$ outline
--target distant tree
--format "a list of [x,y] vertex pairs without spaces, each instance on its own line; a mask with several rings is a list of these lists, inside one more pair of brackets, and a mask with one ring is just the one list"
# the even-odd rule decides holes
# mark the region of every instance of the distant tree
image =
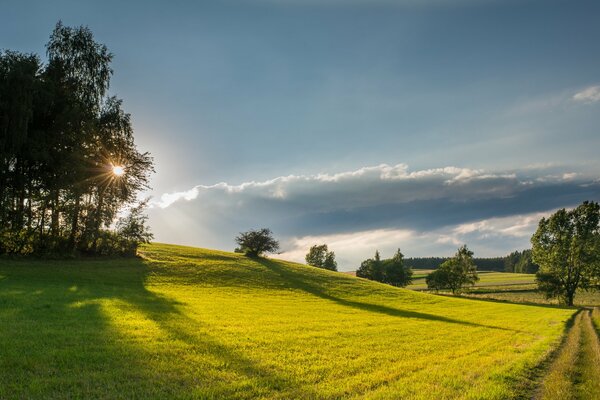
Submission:
[[539,269],[539,265],[533,262],[532,249],[528,249],[521,252],[521,255],[515,267],[515,272],[520,273],[527,273],[532,274],[536,273]]
[[399,248],[394,256],[389,260],[384,260],[383,267],[384,282],[394,286],[403,287],[409,285],[412,281],[412,268],[404,263],[404,257]]
[[441,264],[437,270],[432,272],[426,277],[426,281],[428,288],[436,290],[451,290],[454,294],[462,290],[465,285],[472,285],[479,280],[476,267],[473,258],[473,252],[468,249],[466,245],[462,245],[458,250],[454,257]]
[[363,261],[360,266],[356,272],[356,276],[359,277],[381,282],[383,282],[383,275],[384,277],[383,268],[383,264],[380,258],[380,254],[377,250],[373,259],[368,259]]
[[315,245],[311,247],[305,258],[307,264],[319,268],[326,269],[334,271],[337,271],[337,263],[335,260],[335,253],[332,251],[328,251],[328,246],[325,244],[321,245]]
[[271,230],[266,228],[258,230],[252,230],[241,233],[235,238],[236,243],[240,246],[234,251],[243,253],[251,257],[258,257],[265,253],[275,253],[279,248],[279,242],[273,238]]
[[396,286],[404,287],[412,282],[412,268],[404,263],[404,257],[399,248],[398,250],[391,259],[381,260],[379,252],[377,250],[374,257],[363,261],[356,272],[356,276]]
[[600,207],[598,203],[586,201],[575,209],[568,211],[564,209],[559,210],[548,218],[542,218],[539,223],[538,228],[531,240],[533,246],[532,251],[532,260],[540,266],[537,276],[538,289],[549,298],[557,297],[567,305],[572,307],[577,289],[597,289],[600,276]]

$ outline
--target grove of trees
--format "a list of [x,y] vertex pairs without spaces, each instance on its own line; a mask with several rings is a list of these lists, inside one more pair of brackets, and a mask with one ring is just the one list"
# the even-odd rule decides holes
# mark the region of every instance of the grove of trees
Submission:
[[321,245],[315,245],[310,248],[309,252],[305,255],[305,260],[307,264],[315,267],[335,271],[337,271],[337,263],[335,259],[335,253],[332,251],[328,251],[328,247],[325,243]]
[[466,245],[462,245],[458,250],[454,257],[449,259],[441,264],[438,269],[430,273],[426,278],[426,282],[429,289],[437,290],[451,290],[453,294],[461,291],[464,286],[473,285],[479,280],[477,273],[477,269],[473,257],[473,252],[468,249]]
[[356,276],[388,284],[395,286],[402,287],[409,285],[412,281],[412,275],[413,273],[411,267],[405,264],[402,252],[401,252],[399,248],[392,258],[384,260],[381,259],[378,251],[376,251],[374,258],[365,260],[361,264],[359,268],[356,272]]
[[540,220],[537,230],[531,240],[532,246],[532,261],[541,266],[536,277],[539,289],[549,298],[558,298],[567,305],[572,306],[577,291],[581,289],[588,290],[597,289],[600,282],[600,205],[595,202],[586,202],[571,210],[560,209],[549,217]]
[[120,212],[136,203],[139,192],[147,188],[150,174],[153,170],[153,161],[149,154],[138,151],[134,139],[130,115],[123,110],[122,100],[108,94],[112,72],[111,63],[113,57],[106,46],[95,41],[92,32],[86,27],[68,27],[59,22],[54,29],[46,46],[47,62],[43,64],[38,55],[8,51],[0,52],[0,254],[13,254],[81,252],[95,254],[128,253],[141,242],[151,239],[139,206],[113,228]]

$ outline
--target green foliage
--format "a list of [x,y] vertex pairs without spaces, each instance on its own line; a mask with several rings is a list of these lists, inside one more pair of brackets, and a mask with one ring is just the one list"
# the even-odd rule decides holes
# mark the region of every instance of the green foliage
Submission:
[[335,271],[337,271],[337,263],[335,260],[335,253],[332,251],[328,251],[328,246],[325,244],[321,245],[315,245],[311,247],[305,258],[307,264],[315,267]]
[[383,261],[384,278],[383,282],[393,286],[404,287],[408,285],[412,282],[412,277],[413,273],[411,267],[404,263],[404,257],[399,248],[391,259]]
[[454,293],[460,292],[464,286],[473,285],[479,280],[477,273],[477,268],[473,260],[473,252],[468,249],[466,245],[462,245],[458,250],[454,257],[444,262],[437,270],[432,272],[426,278],[427,287],[434,290],[450,290]]
[[235,249],[235,252],[242,253],[250,257],[259,257],[265,253],[274,253],[278,251],[279,247],[279,242],[273,238],[271,230],[266,228],[258,230],[252,230],[245,232],[239,234],[235,239],[239,247]]
[[0,258],[0,399],[184,399],[333,399],[356,398],[383,399],[516,399],[531,372],[559,340],[573,310],[478,301],[438,296],[400,289],[312,267],[271,259],[249,258],[239,254],[180,246],[153,244],[140,247],[141,258],[46,260]]
[[131,209],[127,216],[120,218],[116,225],[116,232],[121,244],[122,252],[127,255],[136,255],[139,245],[149,243],[153,239],[153,235],[150,231],[147,222],[148,217],[143,213],[148,201],[147,199]]
[[389,284],[395,286],[403,287],[409,285],[412,281],[412,271],[411,267],[405,264],[403,255],[399,248],[396,253],[391,259],[381,260],[377,250],[373,259],[368,259],[362,262],[360,267],[356,272],[356,276],[367,279]]
[[526,249],[521,252],[517,251],[513,252],[506,257],[505,256],[504,269],[506,272],[523,273],[535,273],[539,270],[539,266],[533,262],[532,257],[532,253],[531,249]]
[[539,223],[538,228],[531,240],[533,246],[532,253],[532,260],[541,267],[537,274],[538,288],[550,298],[557,297],[569,306],[573,305],[575,295],[579,289],[596,289],[600,276],[600,205],[596,202],[586,202],[574,209],[568,211],[564,209],[559,210],[548,218],[542,218]]
[[[129,114],[123,111],[121,100],[107,95],[110,80],[112,55],[105,46],[96,42],[91,31],[86,27],[70,28],[58,22],[47,45],[48,62],[43,66],[37,56],[8,51],[0,53],[0,226],[3,243],[0,247],[0,253],[22,254],[69,253],[78,252],[104,254],[108,237],[119,233],[107,233],[121,210],[136,201],[138,192],[148,187],[149,174],[153,171],[152,158],[146,153],[140,153],[136,148]],[[112,173],[114,164],[123,167],[126,173],[120,177]]]
[[373,259],[368,259],[363,261],[359,267],[356,272],[356,276],[363,278],[380,282],[383,282],[384,274],[383,267],[378,250],[376,250],[375,255]]

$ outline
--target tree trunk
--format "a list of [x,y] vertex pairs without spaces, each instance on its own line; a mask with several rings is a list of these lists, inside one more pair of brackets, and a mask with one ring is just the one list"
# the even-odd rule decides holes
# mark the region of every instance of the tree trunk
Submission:
[[55,190],[52,195],[52,199],[51,220],[51,236],[56,237],[58,236],[59,230],[59,190]]
[[566,297],[567,305],[569,306],[573,306],[574,304],[574,299],[575,293],[573,292],[567,292]]
[[96,253],[97,249],[97,242],[101,225],[103,201],[103,196],[104,192],[102,191],[99,195],[98,205],[97,207],[95,219],[94,223],[95,223],[93,236],[92,251],[94,253]]
[[76,198],[75,203],[72,219],[71,231],[69,237],[69,249],[75,250],[76,246],[76,236],[78,228],[79,219],[80,203],[80,198],[79,194],[76,194]]

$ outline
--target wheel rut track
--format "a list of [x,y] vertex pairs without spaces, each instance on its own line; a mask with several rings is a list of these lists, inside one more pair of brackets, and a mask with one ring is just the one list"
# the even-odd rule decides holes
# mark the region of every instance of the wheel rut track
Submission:
[[585,400],[600,399],[600,342],[597,329],[600,324],[600,311],[596,309],[583,309],[575,317],[573,324],[561,346],[542,379],[540,385],[533,398],[537,400]]

